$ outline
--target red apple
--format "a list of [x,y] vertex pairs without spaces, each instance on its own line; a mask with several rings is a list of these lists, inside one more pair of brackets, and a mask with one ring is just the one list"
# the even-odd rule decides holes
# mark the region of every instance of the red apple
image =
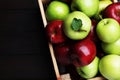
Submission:
[[75,65],[77,67],[83,66],[87,65],[92,62],[93,58],[94,59],[96,55],[96,48],[95,44],[92,40],[88,39],[83,39],[85,40],[77,41],[73,44],[71,48],[72,52],[71,57],[73,65]]
[[103,18],[112,18],[116,20],[120,23],[120,2],[115,2],[117,3],[113,3],[106,7],[105,10],[104,9],[102,16],[103,14]]
[[101,42],[100,40],[97,44],[96,42],[96,51],[97,49],[96,55],[101,59],[104,55],[105,57],[105,54],[101,46]]
[[91,19],[92,23],[91,29],[87,37],[85,37],[91,40],[96,43],[98,42],[98,38],[96,32],[96,26],[98,22],[99,21],[94,20],[96,19]]
[[65,65],[69,65],[71,63],[70,56],[70,49],[68,44],[66,43],[62,43],[64,44],[59,44],[54,46],[54,52],[56,59],[60,64]]
[[62,43],[66,41],[66,36],[64,34],[62,26],[63,28],[63,21],[61,20],[54,20],[50,22],[49,22],[46,27],[45,30],[46,28],[45,32],[46,30],[46,34],[49,41],[54,44]]

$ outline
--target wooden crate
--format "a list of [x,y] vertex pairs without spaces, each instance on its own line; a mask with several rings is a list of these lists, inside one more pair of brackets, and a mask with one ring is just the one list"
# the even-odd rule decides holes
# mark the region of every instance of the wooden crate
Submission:
[[[52,44],[48,42],[48,44],[51,56],[53,63],[54,68],[57,80],[73,80],[72,77],[73,75],[74,77],[74,73],[72,76],[70,73],[66,73],[64,74],[60,73],[57,63],[56,58],[55,58]],[[45,7],[47,7],[47,4],[51,1],[49,0],[38,0],[38,2],[41,14],[44,26],[45,28],[47,24],[47,22],[45,14]],[[99,76],[93,77],[95,78],[87,79],[88,80],[108,80],[103,77],[98,75]],[[77,80],[85,80],[85,79],[78,77],[80,78],[76,79]],[[119,0],[113,0],[113,2],[117,2]],[[75,75],[75,77],[76,77],[76,76]]]

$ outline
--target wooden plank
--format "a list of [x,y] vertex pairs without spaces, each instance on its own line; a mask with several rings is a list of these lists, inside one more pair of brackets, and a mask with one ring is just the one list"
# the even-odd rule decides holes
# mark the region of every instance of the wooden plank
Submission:
[[[54,68],[57,79],[57,80],[61,80],[61,79],[58,67],[56,59],[54,55],[53,47],[51,43],[49,41],[48,43],[50,52],[53,63]],[[41,0],[38,0],[40,10],[43,21],[44,27],[46,27],[47,23],[47,21],[45,15],[43,4]]]

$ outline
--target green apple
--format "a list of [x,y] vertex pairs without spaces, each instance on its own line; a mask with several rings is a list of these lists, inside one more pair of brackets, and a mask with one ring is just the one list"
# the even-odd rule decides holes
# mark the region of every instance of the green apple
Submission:
[[106,43],[112,43],[119,39],[120,35],[120,28],[119,23],[115,20],[111,18],[105,18],[100,21],[99,22],[97,25],[96,30],[97,35],[100,40]]
[[102,48],[105,53],[110,54],[115,54],[120,55],[120,37],[118,40],[112,43],[102,43]]
[[99,70],[102,75],[108,80],[120,80],[120,56],[118,55],[113,54],[115,55],[110,54],[112,55],[107,55],[101,58],[99,64]]
[[51,1],[49,5],[48,5],[45,13],[46,15],[47,20],[50,21],[60,19],[60,20],[64,20],[65,17],[69,14],[70,10],[69,6],[65,3],[60,1]]
[[89,64],[85,66],[81,67],[78,67],[76,68],[78,73],[81,77],[86,78],[86,79],[95,77],[97,75],[98,71],[99,58],[96,56],[93,61]]
[[99,0],[73,0],[71,4],[71,10],[75,11],[73,10],[79,10],[83,12],[88,16],[90,17],[94,16],[97,12],[99,8]]
[[100,20],[102,19],[102,11],[109,5],[113,3],[111,0],[100,0],[99,3],[99,7],[98,11],[94,17],[95,19]]
[[101,0],[103,1],[99,1],[99,10],[98,10],[100,14],[101,12],[102,11],[109,5],[113,3],[111,0]]
[[87,15],[80,11],[74,11],[72,12],[65,18],[64,23],[63,30],[66,36],[71,39],[76,40],[80,40],[85,38],[85,36],[86,38],[89,33],[91,28],[92,23],[91,25],[91,20]]

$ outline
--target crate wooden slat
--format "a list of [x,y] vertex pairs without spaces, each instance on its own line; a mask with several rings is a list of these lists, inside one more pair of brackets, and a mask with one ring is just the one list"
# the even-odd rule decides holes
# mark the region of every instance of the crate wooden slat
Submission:
[[[56,60],[54,54],[53,48],[52,44],[48,42],[50,52],[53,63],[54,68],[57,79],[58,80],[60,80],[61,79],[59,71]],[[45,15],[44,8],[43,4],[41,0],[38,0],[39,5],[42,18],[44,27],[46,27],[47,23],[47,21]]]

